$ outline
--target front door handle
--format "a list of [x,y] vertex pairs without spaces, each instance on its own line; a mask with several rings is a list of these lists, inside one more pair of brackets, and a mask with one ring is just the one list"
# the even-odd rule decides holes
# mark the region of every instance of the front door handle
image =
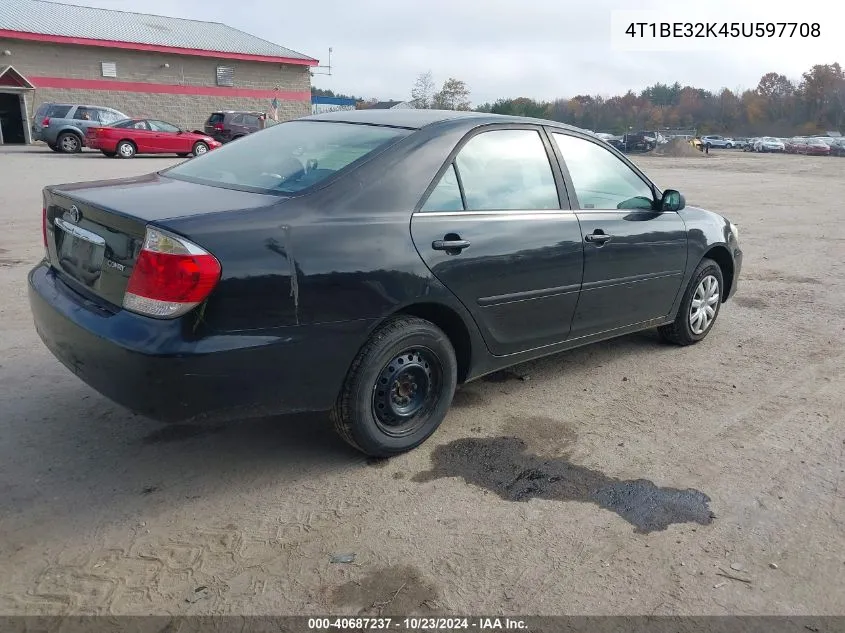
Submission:
[[444,251],[460,251],[467,248],[471,245],[469,241],[460,239],[454,239],[450,240],[436,240],[432,242],[432,249]]
[[585,241],[602,245],[606,243],[612,239],[611,235],[604,234],[604,233],[595,232],[585,236]]

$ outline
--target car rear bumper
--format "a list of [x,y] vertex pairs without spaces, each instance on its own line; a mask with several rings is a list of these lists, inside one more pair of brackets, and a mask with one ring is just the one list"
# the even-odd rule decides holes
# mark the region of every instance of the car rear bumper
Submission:
[[35,267],[29,274],[28,293],[36,331],[53,355],[91,387],[113,401],[137,413],[168,423],[201,419],[227,419],[329,409],[333,405],[349,366],[368,332],[371,323],[360,321],[312,326],[281,327],[270,332],[211,335],[192,341],[190,316],[174,321],[152,319],[126,311],[107,312],[87,300],[63,282],[45,262]]

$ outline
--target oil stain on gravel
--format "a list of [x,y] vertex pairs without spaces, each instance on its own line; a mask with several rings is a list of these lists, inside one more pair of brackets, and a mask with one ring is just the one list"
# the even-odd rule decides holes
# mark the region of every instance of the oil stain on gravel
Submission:
[[411,479],[416,482],[425,482],[446,477],[460,477],[469,483],[489,489],[507,501],[527,501],[533,498],[561,501],[574,501],[590,503],[614,512],[634,526],[637,534],[664,530],[671,524],[692,522],[704,525],[710,524],[715,516],[709,508],[710,497],[697,490],[691,489],[660,488],[647,479],[620,480],[591,469],[570,463],[564,458],[545,458],[526,452],[526,443],[517,437],[497,437],[493,438],[464,438],[436,448],[432,456],[434,466],[431,471],[420,473]]
[[350,581],[337,587],[332,591],[331,600],[335,606],[348,606],[359,607],[358,615],[389,616],[414,615],[434,615],[439,611],[437,588],[425,579],[418,570],[410,566],[394,566],[371,571],[358,581]]

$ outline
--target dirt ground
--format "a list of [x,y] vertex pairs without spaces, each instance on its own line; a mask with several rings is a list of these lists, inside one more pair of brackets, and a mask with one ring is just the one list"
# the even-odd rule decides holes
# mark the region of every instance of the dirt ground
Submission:
[[422,448],[389,461],[369,461],[345,446],[320,416],[251,420],[220,426],[161,426],[116,407],[83,384],[48,353],[33,330],[26,297],[25,275],[41,256],[41,186],[52,183],[140,174],[172,164],[171,159],[108,160],[96,154],[63,157],[43,148],[0,149],[0,606],[0,613],[11,614],[533,614],[845,614],[845,344],[845,177],[845,159],[714,151],[709,159],[657,157],[636,159],[661,186],[680,189],[690,203],[723,212],[740,226],[745,263],[737,298],[724,306],[714,330],[702,344],[683,349],[662,345],[651,331],[534,362],[464,387],[440,430]]

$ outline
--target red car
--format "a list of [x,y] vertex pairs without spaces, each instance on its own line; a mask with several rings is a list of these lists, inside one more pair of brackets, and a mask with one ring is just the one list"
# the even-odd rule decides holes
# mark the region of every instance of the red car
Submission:
[[831,147],[821,139],[817,138],[812,138],[807,140],[805,147],[803,149],[803,153],[810,155],[819,155],[826,156],[831,154]]
[[222,145],[208,135],[184,131],[176,125],[154,119],[126,119],[104,127],[89,127],[86,131],[85,145],[92,149],[99,150],[107,157],[131,158],[138,154],[176,154],[180,156],[199,156]]

